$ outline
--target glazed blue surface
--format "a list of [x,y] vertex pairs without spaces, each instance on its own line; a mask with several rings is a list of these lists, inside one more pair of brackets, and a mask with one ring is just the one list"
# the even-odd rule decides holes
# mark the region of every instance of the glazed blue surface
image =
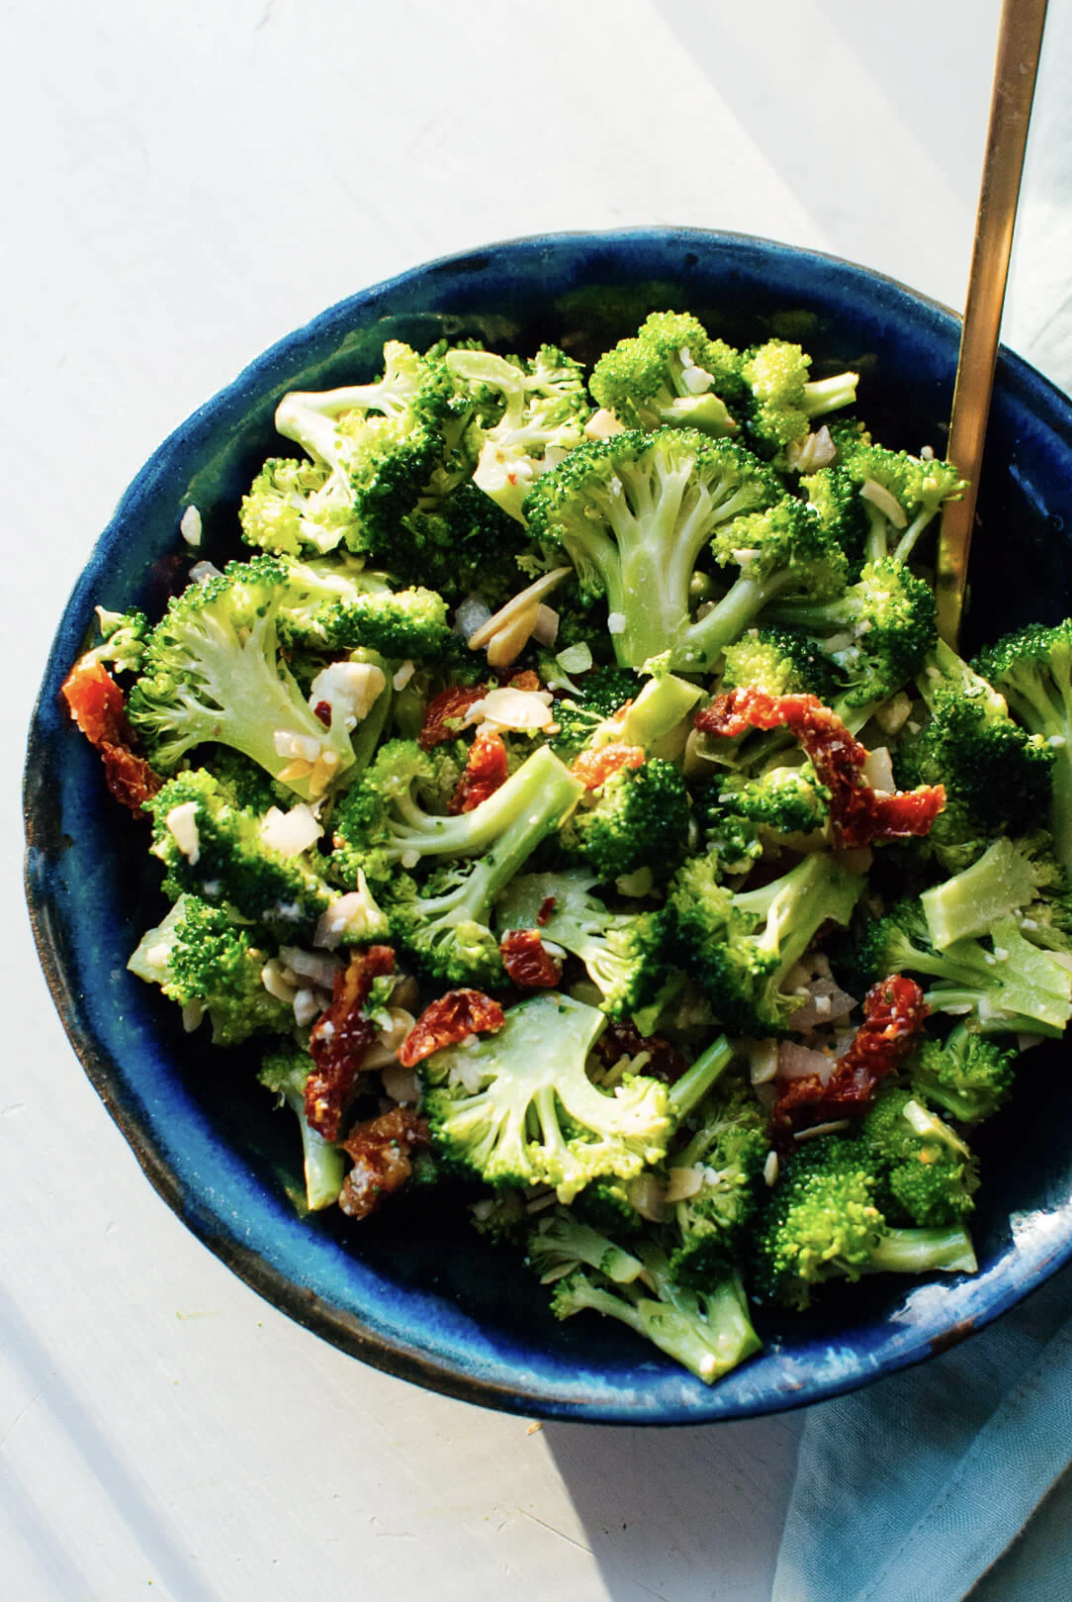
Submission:
[[[296,1131],[254,1084],[243,1053],[217,1053],[178,1030],[173,1008],[125,970],[129,952],[162,909],[144,835],[106,796],[97,757],[60,714],[58,691],[92,624],[94,604],[158,612],[189,561],[177,529],[185,505],[198,505],[206,528],[202,555],[218,562],[238,553],[234,514],[243,491],[264,456],[281,452],[271,416],[284,391],[371,379],[385,338],[425,345],[440,337],[478,336],[501,349],[526,351],[551,338],[584,360],[630,331],[653,308],[689,309],[731,342],[748,343],[775,333],[800,340],[817,355],[814,377],[852,364],[861,370],[861,410],[883,443],[943,450],[959,334],[957,318],[892,281],[833,259],[749,238],[676,229],[525,239],[424,266],[342,302],[272,348],[177,429],[140,472],[96,546],[59,625],[34,720],[26,775],[27,889],[42,962],[75,1050],[153,1182],[193,1231],[267,1298],[335,1344],[387,1370],[455,1396],[532,1415],[604,1422],[698,1422],[747,1416],[819,1400],[929,1355],[997,1316],[1072,1255],[1072,1089],[1062,1078],[1063,1047],[1033,1052],[1024,1071],[1033,1091],[983,1135],[984,1190],[976,1226],[979,1276],[931,1283],[877,1282],[833,1298],[810,1319],[764,1327],[766,1351],[711,1390],[604,1320],[551,1321],[542,1294],[512,1257],[475,1238],[460,1217],[424,1218],[414,1197],[362,1225],[297,1218],[286,1192],[297,1172]],[[1068,613],[1072,516],[1072,404],[1033,370],[1005,353],[999,367],[981,496],[967,647],[1034,618],[1053,620]]]

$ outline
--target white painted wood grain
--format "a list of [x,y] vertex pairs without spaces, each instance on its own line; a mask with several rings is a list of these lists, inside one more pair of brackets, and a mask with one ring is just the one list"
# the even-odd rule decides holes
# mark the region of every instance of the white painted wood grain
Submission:
[[5,579],[1,592],[10,661],[0,713],[9,760],[1,841],[11,927],[2,964],[7,1045],[0,1062],[0,1592],[12,1602],[304,1602],[320,1594],[433,1599],[762,1602],[767,1595],[799,1425],[793,1418],[669,1433],[552,1426],[530,1435],[525,1423],[430,1396],[360,1366],[281,1318],[225,1271],[156,1198],[83,1077],[48,1003],[20,910],[17,769],[34,690],[65,594],[123,487],[162,436],[268,343],[345,293],[431,256],[534,230],[671,222],[753,231],[854,256],[950,301],[963,293],[996,0],[888,5],[762,0],[742,8],[669,0],[394,1],[390,6],[340,0],[11,1],[6,9],[0,320]]

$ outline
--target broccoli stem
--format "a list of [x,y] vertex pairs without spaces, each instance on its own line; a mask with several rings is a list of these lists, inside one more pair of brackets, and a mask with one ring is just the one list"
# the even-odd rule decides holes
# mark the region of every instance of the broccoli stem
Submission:
[[810,418],[821,416],[855,402],[859,375],[852,372],[844,372],[822,380],[810,381],[804,384],[804,399],[803,408]]
[[410,845],[424,855],[473,856],[496,844],[508,822],[527,813],[530,808],[540,809],[549,799],[559,814],[556,821],[560,823],[585,790],[583,784],[574,777],[549,747],[541,747],[488,799],[468,813],[452,817],[429,816],[408,793],[392,802],[404,821],[391,830],[394,838],[393,857],[403,856]]
[[1030,864],[1008,838],[1001,838],[971,867],[923,893],[920,899],[933,943],[940,952],[959,940],[987,934],[996,922],[1030,903],[1035,897],[1035,882]]
[[343,1154],[339,1147],[327,1141],[306,1122],[303,1089],[296,1085],[285,1088],[284,1098],[298,1119],[302,1141],[307,1205],[310,1211],[321,1210],[334,1204],[338,1199],[345,1177],[345,1164]]
[[[732,1060],[734,1053],[733,1048],[726,1036],[722,1035],[706,1048],[683,1075],[670,1088],[671,1103],[679,1119],[685,1118],[699,1103],[718,1079]],[[683,1161],[683,1166],[689,1166],[688,1161]]]
[[914,1274],[936,1271],[975,1273],[979,1266],[969,1233],[961,1224],[944,1228],[909,1228],[889,1230],[873,1249],[867,1271]]

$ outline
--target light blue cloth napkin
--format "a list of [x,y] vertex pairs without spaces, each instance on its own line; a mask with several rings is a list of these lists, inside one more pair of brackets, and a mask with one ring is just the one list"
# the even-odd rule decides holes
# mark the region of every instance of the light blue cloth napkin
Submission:
[[973,1602],[1064,1602],[1072,1593],[1072,1269],[1068,1269],[994,1326],[940,1358],[808,1411],[771,1602],[957,1602],[971,1594]]

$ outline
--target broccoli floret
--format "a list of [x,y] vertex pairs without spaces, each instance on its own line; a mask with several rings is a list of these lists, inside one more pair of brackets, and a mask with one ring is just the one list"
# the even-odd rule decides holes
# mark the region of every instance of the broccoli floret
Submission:
[[633,1202],[634,1186],[647,1184],[647,1178],[643,1176],[639,1180],[623,1181],[612,1178],[600,1178],[587,1185],[574,1200],[571,1210],[580,1221],[588,1224],[603,1235],[630,1238],[642,1232],[646,1221]]
[[746,865],[760,853],[760,829],[773,836],[812,835],[825,826],[830,810],[830,791],[818,780],[812,763],[801,763],[801,767],[771,767],[756,780],[741,774],[726,774],[709,787],[702,804],[702,831],[708,851],[716,851],[726,872],[739,871],[733,864],[743,859]]
[[669,762],[653,756],[636,768],[622,768],[611,775],[594,795],[596,804],[575,814],[570,826],[570,840],[602,883],[634,873],[646,865],[659,877],[675,871],[688,845],[690,809],[688,791],[681,773]]
[[489,392],[501,396],[502,412],[494,425],[479,431],[481,445],[473,482],[510,516],[523,524],[522,504],[536,477],[580,441],[591,410],[586,394],[581,366],[552,345],[542,345],[531,363],[516,356],[504,357],[485,351],[456,349],[444,357],[454,379],[485,397]]
[[643,1273],[643,1262],[594,1228],[579,1220],[566,1208],[557,1208],[552,1214],[543,1214],[527,1239],[527,1258],[529,1265],[544,1283],[551,1283],[584,1264],[591,1267],[616,1284],[630,1284]]
[[829,658],[819,644],[801,632],[782,628],[765,627],[750,629],[725,650],[721,689],[756,688],[776,697],[801,693],[812,693],[827,705],[836,692],[837,680]]
[[461,479],[464,468],[451,473],[446,463],[464,428],[465,414],[458,405],[451,377],[440,356],[423,357],[397,340],[384,344],[384,374],[377,382],[316,393],[293,392],[283,397],[275,414],[278,432],[302,446],[330,474],[319,494],[338,508],[348,506],[350,515],[341,536],[350,550],[371,555],[391,547],[401,517],[417,508],[438,475],[444,489]]
[[740,374],[751,393],[752,402],[747,419],[749,434],[767,448],[775,450],[804,437],[809,431],[811,419],[852,404],[856,400],[857,373],[845,372],[821,381],[808,381],[811,360],[798,345],[775,339],[746,352],[740,364]]
[[352,499],[346,475],[334,472],[326,463],[279,457],[267,459],[243,500],[239,513],[243,542],[270,552],[298,556],[309,552],[328,553],[341,543],[353,523]]
[[1051,821],[1055,853],[1066,870],[1072,873],[1072,619],[1053,626],[1033,625],[1005,637],[977,658],[974,670],[1004,695],[1012,713],[1030,732],[1048,742],[1055,751]]
[[108,664],[117,673],[137,673],[141,670],[149,628],[148,620],[142,612],[135,610],[128,613],[111,612],[98,605],[96,611],[101,643],[84,653],[79,660],[79,665]]
[[861,1139],[832,1134],[807,1140],[783,1169],[758,1217],[751,1241],[756,1294],[762,1299],[798,1308],[808,1307],[815,1286],[837,1278],[856,1280],[868,1273],[974,1272],[978,1266],[969,1236],[962,1223],[938,1228],[891,1229],[876,1201],[876,1181],[871,1154]]
[[338,897],[321,876],[323,860],[313,845],[290,856],[270,845],[264,835],[265,818],[233,803],[222,786],[205,770],[190,770],[170,779],[145,806],[153,817],[153,852],[166,866],[165,892],[170,895],[193,894],[215,906],[230,906],[243,920],[294,936],[312,932],[318,919]]
[[656,1245],[646,1241],[636,1249],[644,1265],[644,1281],[618,1287],[603,1276],[577,1271],[557,1283],[551,1303],[556,1317],[563,1320],[587,1309],[622,1321],[707,1384],[711,1384],[762,1348],[751,1322],[739,1277],[734,1273],[699,1292],[689,1292],[674,1282],[666,1256]]
[[126,966],[144,981],[158,984],[165,995],[195,1016],[208,1014],[214,1043],[233,1046],[261,1033],[288,1033],[294,1026],[293,1006],[268,994],[260,977],[268,954],[254,946],[249,931],[234,923],[224,910],[208,905],[194,895],[181,895],[160,925],[146,932]]
[[[489,928],[494,903],[542,841],[557,828],[582,791],[580,784],[545,747],[524,765],[533,771],[514,795],[513,805],[494,811],[495,830],[477,862],[441,868],[420,887],[407,875],[398,876],[390,886],[386,908],[393,938],[406,947],[430,974],[454,984],[471,984],[484,988],[505,982],[498,941]],[[491,807],[506,790],[507,785],[465,817],[474,819],[482,807]]]
[[516,1190],[501,1190],[482,1197],[468,1207],[470,1221],[478,1233],[497,1243],[523,1246],[530,1221],[523,1194]]
[[979,1186],[978,1165],[966,1143],[918,1099],[914,1091],[897,1086],[883,1089],[864,1119],[859,1134],[873,1161],[877,1195],[886,1219],[929,1227],[955,1224],[974,1209],[974,1195]]
[[315,618],[315,633],[307,637],[322,640],[326,648],[333,650],[369,649],[388,658],[421,661],[441,656],[448,651],[452,636],[447,621],[447,602],[435,591],[419,588],[365,595],[348,602],[338,602]]
[[591,1181],[610,1174],[628,1180],[664,1156],[672,1125],[667,1087],[657,1080],[638,1076],[618,1084],[611,1094],[598,1089],[586,1075],[586,1058],[606,1021],[604,1014],[558,993],[542,992],[509,1009],[502,1029],[470,1046],[450,1046],[427,1057],[418,1069],[424,1088],[422,1107],[429,1122],[433,1146],[449,1166],[473,1173],[492,1185],[521,1187],[539,1183],[551,1184],[566,1206]]
[[839,698],[847,707],[865,706],[888,699],[918,672],[937,637],[934,593],[928,584],[891,559],[880,559],[865,566],[859,581],[833,600],[776,601],[763,616],[826,641],[826,653],[841,682]]
[[867,560],[867,543],[871,525],[868,513],[868,504],[859,493],[860,486],[854,476],[842,466],[832,465],[800,477],[800,487],[825,528],[837,542],[845,555],[851,580],[857,580]]
[[746,1229],[756,1208],[765,1164],[770,1148],[766,1116],[750,1087],[741,1080],[721,1081],[700,1108],[701,1124],[682,1151],[670,1158],[671,1170],[692,1170],[700,1181],[697,1189],[674,1205],[671,1225],[676,1243],[670,1258],[670,1271],[676,1282],[698,1291],[716,1282],[733,1267]]
[[719,882],[718,862],[710,857],[692,857],[671,883],[667,905],[673,923],[675,952],[680,966],[695,977],[708,996],[720,1021],[732,1032],[759,1038],[785,1032],[803,998],[782,994],[782,982],[826,921],[846,925],[865,886],[864,877],[851,873],[827,853],[813,853],[780,878],[761,889],[734,894]]
[[898,769],[913,783],[944,783],[948,799],[961,803],[958,835],[1019,834],[1031,830],[1050,807],[1055,751],[1041,735],[1031,734],[1011,718],[1004,698],[943,642],[939,641],[923,662],[917,679],[932,718],[915,739],[903,742],[898,755]]
[[913,1088],[928,1101],[935,1103],[961,1122],[976,1123],[988,1118],[1009,1098],[1014,1082],[1016,1052],[1001,1047],[994,1038],[970,1031],[964,1024],[952,1029],[944,1043],[930,1038],[924,1042],[911,1076]]
[[838,442],[838,465],[857,485],[870,523],[865,548],[868,561],[875,562],[889,556],[900,565],[908,561],[919,539],[947,501],[959,499],[967,486],[951,463],[933,457],[926,459],[874,445],[866,434],[855,437],[840,435]]
[[327,1208],[337,1201],[345,1176],[345,1162],[341,1148],[327,1141],[308,1124],[305,1114],[305,1083],[314,1062],[309,1053],[295,1043],[266,1053],[258,1078],[261,1083],[296,1114],[300,1128],[303,1152],[307,1207],[311,1211]]
[[521,525],[470,480],[465,482],[431,505],[404,515],[392,543],[378,554],[396,579],[404,583],[428,585],[453,604],[476,592],[493,608],[502,605],[516,592],[524,577],[519,560],[530,548]]
[[422,801],[440,804],[453,787],[448,781],[457,768],[452,746],[426,753],[413,741],[393,740],[382,746],[372,764],[342,798],[335,817],[333,876],[349,884],[360,867],[373,882],[390,878],[394,866],[404,860],[413,867],[422,856],[471,857],[484,852],[510,824],[552,793],[561,801],[563,814],[584,791],[548,746],[538,748],[496,792],[467,813],[449,817],[425,810]]
[[[793,592],[832,597],[844,587],[844,558],[802,503],[782,496],[778,476],[739,446],[709,439],[693,429],[663,429],[650,436],[633,430],[573,449],[562,464],[539,480],[524,505],[532,536],[551,551],[563,549],[577,571],[583,594],[607,599],[614,649],[620,665],[638,667],[662,657],[671,668],[698,671],[710,666],[776,594]],[[739,566],[740,576],[702,618],[691,618],[691,585],[698,557],[710,545],[719,564]]]
[[587,674],[574,694],[560,699],[555,706],[555,719],[559,730],[551,739],[553,749],[565,760],[570,760],[589,744],[608,720],[638,694],[640,686],[635,674],[631,670],[604,666]]
[[[153,767],[164,773],[173,771],[187,751],[201,743],[218,742],[245,753],[307,800],[354,764],[354,754],[343,718],[334,716],[328,729],[307,703],[277,648],[277,616],[288,592],[289,576],[284,565],[264,555],[229,565],[223,574],[191,585],[169,604],[166,614],[148,637],[142,671],[128,699],[130,720],[143,738]],[[310,760],[295,762],[295,751],[307,752]]]
[[1048,849],[1048,837],[1013,840],[1003,837],[995,841],[978,860],[966,869],[924,892],[920,899],[932,945],[941,951],[964,939],[986,935],[998,921],[1016,912],[1033,919],[1036,899],[1041,898],[1040,912],[1045,907],[1057,915],[1059,925],[1068,923],[1068,895],[1065,874]]
[[597,361],[590,379],[591,392],[599,405],[614,413],[627,428],[649,430],[664,426],[689,427],[717,437],[735,433],[737,425],[727,409],[726,398],[742,394],[738,353],[720,340],[712,341],[698,320],[687,314],[652,312],[635,336],[621,341]]
[[1011,917],[997,921],[989,931],[992,949],[973,939],[962,939],[939,953],[931,943],[926,920],[919,899],[905,899],[865,926],[857,943],[855,962],[848,981],[862,989],[895,973],[906,972],[932,977],[936,982],[925,997],[932,1010],[944,1010],[955,1016],[971,1014],[984,1030],[1060,1035],[1072,1012],[1072,975],[1049,954],[1028,943]]
[[496,926],[500,932],[516,929],[536,929],[546,939],[580,958],[603,998],[603,1009],[616,1019],[631,1015],[652,1001],[666,978],[665,919],[657,912],[613,914],[591,892],[597,877],[585,868],[521,876],[513,881],[496,906]]

